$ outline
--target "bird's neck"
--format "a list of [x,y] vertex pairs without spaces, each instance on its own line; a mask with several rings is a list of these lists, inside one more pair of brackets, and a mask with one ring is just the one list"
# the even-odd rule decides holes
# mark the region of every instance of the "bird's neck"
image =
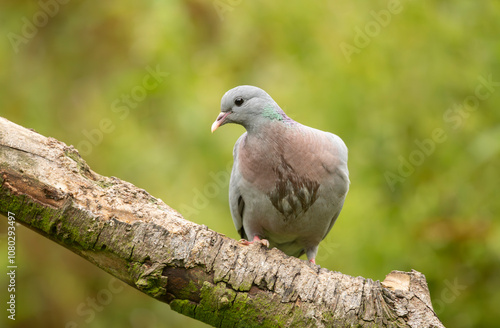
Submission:
[[281,121],[272,121],[268,121],[260,122],[257,124],[251,124],[245,127],[249,136],[253,138],[254,137],[259,138],[263,138],[267,139],[277,134],[277,132],[282,130],[285,128],[285,124]]
[[267,135],[277,131],[280,131],[296,124],[298,124],[290,118],[278,107],[273,107],[269,106],[264,108],[259,118],[255,120],[244,126],[247,131],[249,135],[255,136],[261,134]]
[[247,146],[250,146],[250,148],[257,147],[263,147],[265,148],[270,147],[274,149],[275,147],[282,148],[281,145],[288,142],[288,139],[290,139],[290,133],[293,133],[295,126],[293,123],[284,121],[270,121],[265,123],[254,126],[249,129],[247,127]]

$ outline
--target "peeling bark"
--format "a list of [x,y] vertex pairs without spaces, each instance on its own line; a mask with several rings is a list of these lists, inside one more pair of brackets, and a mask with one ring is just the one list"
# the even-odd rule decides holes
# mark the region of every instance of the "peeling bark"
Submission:
[[169,305],[176,311],[217,327],[343,327],[350,326],[373,327],[443,327],[433,310],[425,276],[417,271],[405,272],[393,271],[384,282],[333,272],[299,259],[287,256],[277,249],[264,249],[259,245],[245,246],[206,227],[189,222],[162,201],[129,183],[113,177],[104,177],[92,171],[74,148],[52,138],[48,138],[0,117],[0,213],[6,215],[9,211],[14,213],[18,222],[78,254],[133,287]]

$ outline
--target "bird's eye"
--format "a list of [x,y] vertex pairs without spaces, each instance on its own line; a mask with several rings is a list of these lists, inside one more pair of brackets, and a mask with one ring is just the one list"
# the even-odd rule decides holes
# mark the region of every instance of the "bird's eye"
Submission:
[[234,101],[235,105],[239,107],[240,106],[244,103],[244,99],[240,97],[236,98]]

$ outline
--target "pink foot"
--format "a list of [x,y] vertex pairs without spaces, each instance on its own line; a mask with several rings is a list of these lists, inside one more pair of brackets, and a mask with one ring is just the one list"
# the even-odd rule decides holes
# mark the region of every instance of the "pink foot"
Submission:
[[310,259],[309,262],[313,264],[316,264],[314,257],[313,259]]
[[250,245],[256,243],[260,243],[268,248],[269,248],[269,241],[265,239],[261,239],[257,236],[254,236],[253,241],[248,241],[244,239],[239,240],[240,243],[244,245]]

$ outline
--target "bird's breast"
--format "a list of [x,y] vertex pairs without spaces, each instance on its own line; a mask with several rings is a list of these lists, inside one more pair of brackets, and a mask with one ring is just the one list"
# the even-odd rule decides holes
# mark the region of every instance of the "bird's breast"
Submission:
[[319,181],[310,173],[316,170],[324,170],[321,164],[312,155],[306,144],[302,145],[293,143],[294,139],[287,139],[286,134],[282,134],[283,138],[252,139],[247,137],[241,142],[238,157],[239,168],[243,178],[266,195],[273,207],[282,214],[285,220],[294,219],[307,211],[318,198]]

